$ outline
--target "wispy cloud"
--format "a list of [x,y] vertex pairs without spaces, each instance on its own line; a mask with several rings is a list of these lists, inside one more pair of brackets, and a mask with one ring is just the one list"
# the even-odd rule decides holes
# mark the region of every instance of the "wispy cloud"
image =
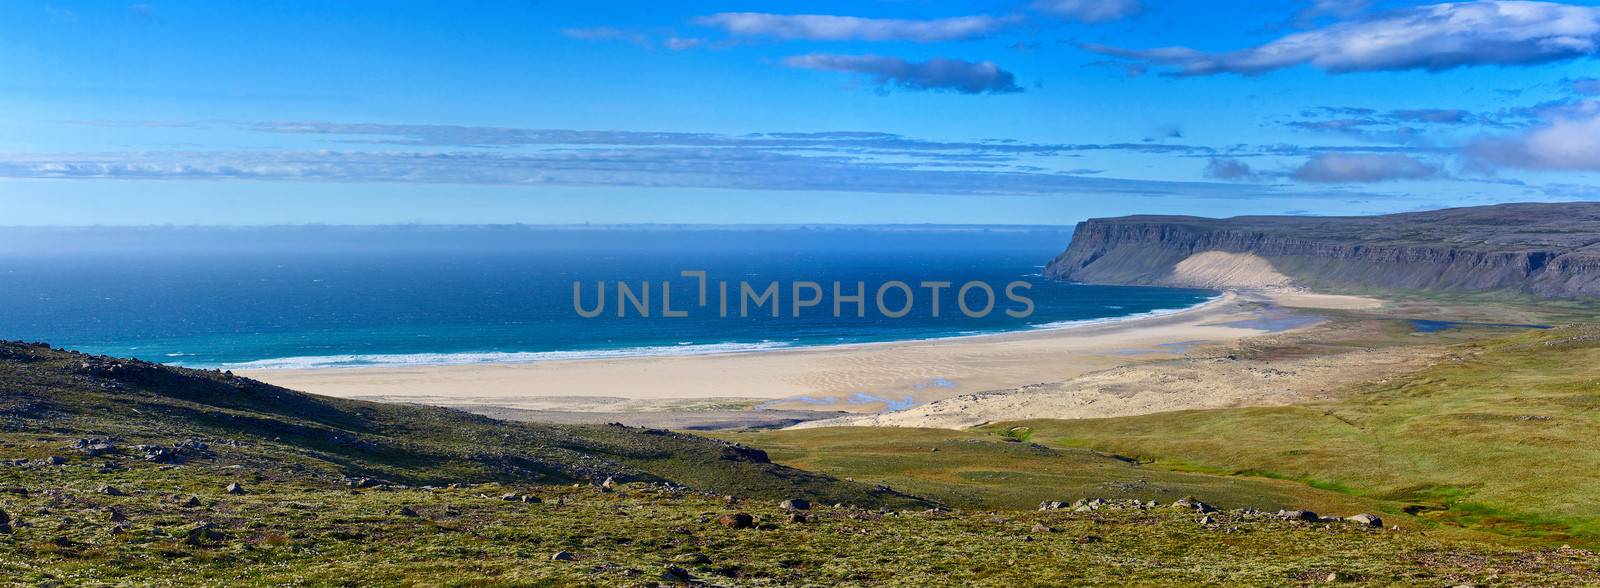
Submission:
[[104,155],[41,155],[0,157],[0,177],[74,179],[237,180],[543,186],[659,187],[788,191],[805,190],[887,193],[1077,197],[1108,196],[1181,196],[1193,198],[1268,198],[1282,195],[1267,188],[1244,189],[1233,185],[1087,177],[1067,173],[969,169],[942,169],[833,156],[815,156],[732,149],[633,148],[622,149],[568,150],[530,154],[466,152],[144,152]]
[[990,94],[1023,92],[1022,88],[1016,85],[1014,75],[989,61],[973,62],[953,59],[937,58],[922,62],[910,62],[899,58],[867,55],[861,56],[822,54],[810,54],[786,58],[782,63],[789,67],[861,74],[869,78],[882,89],[893,87],[916,90],[952,91],[965,94]]
[[1137,16],[1142,10],[1140,0],[1037,0],[1031,4],[1035,10],[1052,16],[1091,23],[1107,22]]
[[1323,153],[1315,156],[1293,172],[1290,176],[1297,181],[1317,183],[1367,183],[1400,180],[1428,179],[1440,175],[1439,167],[1399,153]]
[[1482,168],[1506,167],[1536,170],[1600,171],[1600,100],[1586,100],[1569,104],[1553,105],[1542,109],[1543,123],[1531,129],[1509,136],[1482,138],[1470,144],[1465,151],[1469,161]]
[[570,38],[592,41],[620,41],[634,44],[647,48],[653,48],[653,44],[649,37],[641,33],[610,27],[587,27],[583,28],[570,28],[562,29],[562,34]]
[[1300,65],[1308,65],[1335,73],[1393,70],[1419,70],[1438,71],[1467,66],[1534,64],[1594,56],[1600,51],[1600,9],[1549,2],[1482,1],[1438,4],[1396,10],[1367,18],[1340,22],[1318,29],[1288,35],[1260,46],[1230,52],[1214,53],[1183,47],[1132,49],[1098,45],[1084,45],[1088,50],[1154,66],[1169,67],[1175,75],[1258,74]]
[[1204,171],[1205,177],[1226,181],[1250,181],[1259,179],[1258,173],[1247,163],[1238,159],[1228,158],[1213,158],[1208,163]]
[[1593,96],[1600,96],[1600,79],[1591,78],[1570,80],[1570,86],[1573,92],[1584,95]]
[[938,42],[988,37],[1021,20],[1021,16],[1002,16],[979,15],[923,20],[894,19],[812,14],[781,14],[740,12],[715,14],[692,19],[694,24],[721,29],[732,35],[770,37],[792,40],[842,41],[846,40]]

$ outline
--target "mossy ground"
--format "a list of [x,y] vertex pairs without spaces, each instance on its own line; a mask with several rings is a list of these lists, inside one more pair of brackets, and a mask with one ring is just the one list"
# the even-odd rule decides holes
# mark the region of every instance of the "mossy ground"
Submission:
[[[0,582],[13,585],[446,585],[469,586],[554,585],[656,585],[673,565],[713,585],[888,585],[1305,585],[1325,582],[1331,573],[1344,582],[1451,586],[1466,582],[1579,586],[1600,582],[1599,562],[1591,552],[1561,549],[1523,550],[1437,538],[1421,532],[1371,529],[1349,523],[1307,524],[1230,512],[1214,514],[1215,524],[1201,525],[1196,513],[1164,507],[1145,510],[880,512],[817,505],[809,522],[791,522],[772,500],[742,500],[729,504],[723,498],[635,483],[607,493],[595,487],[482,485],[452,489],[349,489],[335,485],[258,477],[248,470],[194,464],[166,470],[136,461],[103,473],[95,462],[74,459],[65,465],[6,468],[1,483],[29,488],[29,495],[0,494],[0,507],[11,513],[17,530],[0,538]],[[757,529],[731,529],[718,524],[716,516],[737,511],[755,515]],[[188,530],[210,522],[217,533],[190,542]],[[504,493],[534,494],[543,500],[534,504],[501,500]],[[96,490],[109,481],[128,495],[111,497]],[[200,506],[185,506],[167,497],[198,495]],[[245,494],[226,494],[224,486],[242,480]],[[562,550],[575,555],[572,561],[551,560]],[[126,522],[111,521],[113,508]]]

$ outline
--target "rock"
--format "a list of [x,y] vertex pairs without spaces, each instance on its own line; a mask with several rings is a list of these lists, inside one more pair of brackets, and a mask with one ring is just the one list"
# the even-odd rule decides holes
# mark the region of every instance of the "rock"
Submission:
[[1103,539],[1097,536],[1091,535],[1087,535],[1074,540],[1078,544],[1087,544],[1098,543],[1103,541]]
[[13,533],[12,520],[10,514],[6,511],[0,508],[0,534],[9,534]]
[[105,495],[117,497],[126,496],[126,493],[113,486],[106,485],[101,487],[96,491]]
[[601,486],[602,488],[613,489],[618,485],[614,478],[609,476],[602,482]]
[[520,495],[520,500],[525,503],[534,504],[543,503],[542,499],[536,496],[530,495]]
[[226,493],[236,495],[245,493],[243,486],[236,482],[228,484],[225,490]]
[[361,489],[377,487],[386,484],[382,481],[371,478],[354,478],[347,481],[347,486],[354,488]]
[[1036,523],[1032,527],[1032,532],[1037,533],[1051,533],[1055,530],[1049,526],[1042,523]]
[[224,535],[219,531],[210,523],[203,522],[195,524],[183,531],[185,538],[185,543],[195,546],[200,546],[210,541],[217,541],[223,539]]
[[59,456],[49,456],[43,460],[43,464],[50,466],[58,466],[63,465],[67,462],[65,459]]
[[1192,510],[1201,513],[1210,513],[1217,512],[1215,508],[1210,505],[1198,500],[1186,497],[1173,502],[1170,506],[1175,509],[1183,509]]
[[754,527],[754,518],[750,515],[746,513],[734,513],[732,514],[725,514],[718,517],[718,523],[725,527],[736,529],[746,529]]
[[0,494],[13,494],[22,497],[26,497],[29,495],[29,491],[25,488],[20,486],[0,486]]
[[805,513],[799,512],[794,512],[789,515],[788,519],[789,523],[802,524],[810,522],[810,516]]
[[572,561],[576,558],[573,553],[565,551],[559,551],[552,556],[552,561]]
[[686,565],[703,565],[711,563],[711,558],[701,553],[690,553],[677,556],[672,560],[676,563]]
[[401,506],[395,513],[399,515],[405,517],[416,517],[420,516],[415,510],[408,506]]
[[108,515],[108,521],[115,523],[123,523],[128,521],[127,516],[119,510],[115,508],[110,508]]
[[1279,517],[1287,520],[1294,520],[1308,522],[1315,522],[1319,520],[1319,516],[1314,511],[1300,510],[1281,510],[1278,514]]
[[1352,522],[1368,527],[1377,528],[1383,528],[1384,522],[1376,515],[1368,513],[1363,513],[1348,518],[1345,520]]
[[1336,571],[1328,574],[1325,580],[1328,583],[1337,583],[1347,581],[1348,578],[1342,573]]
[[686,570],[682,568],[674,566],[669,566],[661,573],[661,579],[666,582],[683,583],[688,583],[694,581],[694,577]]
[[501,500],[506,501],[515,501],[519,500],[519,496],[515,493],[506,493],[500,497]]
[[811,504],[807,501],[802,499],[789,499],[780,503],[779,507],[785,510],[796,511],[808,510],[811,508]]
[[1199,524],[1203,526],[1210,526],[1216,524],[1216,520],[1209,515],[1205,515],[1200,519]]
[[186,498],[180,500],[178,504],[183,507],[192,508],[198,507],[202,505],[201,500],[196,496],[191,495]]

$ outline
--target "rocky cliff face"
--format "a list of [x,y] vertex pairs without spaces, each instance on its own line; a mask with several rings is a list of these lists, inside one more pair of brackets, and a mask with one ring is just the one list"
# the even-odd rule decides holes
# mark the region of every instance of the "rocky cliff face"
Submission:
[[1169,285],[1198,285],[1193,277],[1177,271],[1178,265],[1200,253],[1223,252],[1257,256],[1300,286],[1341,288],[1376,288],[1468,292],[1517,292],[1543,297],[1600,297],[1600,203],[1516,204],[1367,217],[1238,217],[1226,219],[1187,217],[1138,216],[1091,220],[1079,224],[1069,247],[1046,268],[1047,275],[1060,279],[1094,283]]

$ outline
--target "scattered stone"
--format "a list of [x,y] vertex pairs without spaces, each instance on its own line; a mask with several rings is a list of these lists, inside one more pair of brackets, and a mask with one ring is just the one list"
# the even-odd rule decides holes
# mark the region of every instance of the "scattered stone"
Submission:
[[661,576],[662,580],[667,582],[682,583],[694,582],[694,577],[686,570],[682,568],[674,566],[669,566],[663,572]]
[[1279,510],[1278,517],[1288,520],[1295,520],[1307,522],[1317,522],[1320,517],[1315,512],[1306,510]]
[[521,502],[532,504],[543,503],[542,499],[536,496],[530,495],[521,495],[520,498]]
[[725,527],[736,529],[746,529],[754,527],[754,518],[750,515],[746,513],[735,513],[733,514],[725,514],[718,517],[718,523]]
[[116,535],[120,535],[128,533],[128,526],[121,524],[116,524],[109,529],[109,533]]
[[565,551],[559,551],[552,556],[552,561],[572,561],[576,558],[573,553]]
[[202,505],[201,500],[196,496],[191,495],[186,498],[181,499],[177,502],[181,507],[194,508]]
[[1094,535],[1088,535],[1078,538],[1075,542],[1078,544],[1089,544],[1102,542],[1104,540],[1102,538]]
[[1216,524],[1216,520],[1209,515],[1205,515],[1200,519],[1199,524],[1203,526],[1210,526]]
[[1201,501],[1186,497],[1173,502],[1171,507],[1175,509],[1186,509],[1195,511],[1201,513],[1213,513],[1218,511],[1214,507]]
[[113,486],[105,485],[98,488],[97,492],[109,496],[119,497],[126,496],[126,493]]
[[43,463],[48,466],[58,466],[63,465],[67,462],[65,459],[59,456],[53,456],[54,455],[44,458]]
[[608,489],[613,489],[618,485],[614,478],[609,476],[602,482],[601,487]]
[[810,516],[805,513],[799,512],[794,512],[789,515],[788,519],[789,523],[802,524],[810,522]]
[[359,489],[371,488],[381,486],[387,484],[384,482],[376,479],[362,477],[364,478],[352,478],[347,481],[347,486]]
[[1384,522],[1376,515],[1368,513],[1363,513],[1348,518],[1347,520],[1367,527],[1380,528],[1384,528]]
[[420,516],[415,510],[408,506],[402,506],[396,511],[398,515],[405,517],[416,517]]
[[0,534],[10,534],[14,532],[11,516],[4,510],[0,508]]
[[515,501],[519,500],[519,496],[515,493],[506,493],[500,497],[501,500],[506,501]]
[[108,521],[115,523],[123,523],[128,521],[127,516],[119,510],[115,508],[108,509]]
[[802,499],[788,499],[779,504],[780,508],[791,511],[799,511],[808,510],[811,508],[811,504],[807,501]]
[[1036,522],[1032,527],[1032,532],[1037,533],[1051,533],[1055,530],[1049,526],[1042,523]]
[[1328,574],[1325,580],[1328,583],[1340,583],[1348,580],[1348,578],[1342,573],[1336,571]]
[[230,484],[225,488],[226,493],[236,495],[244,493],[244,488],[239,483],[235,482]]

